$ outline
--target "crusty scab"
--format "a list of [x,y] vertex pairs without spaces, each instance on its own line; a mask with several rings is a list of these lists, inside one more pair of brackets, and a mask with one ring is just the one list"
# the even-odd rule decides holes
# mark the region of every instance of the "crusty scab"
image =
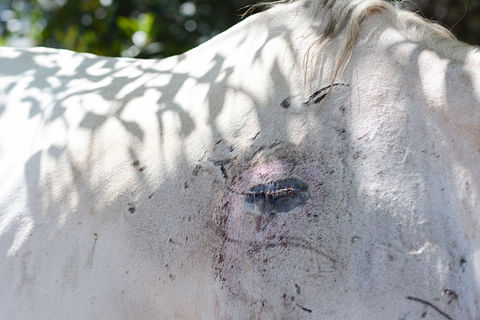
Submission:
[[258,185],[252,188],[245,193],[246,199],[249,202],[254,202],[262,200],[268,200],[272,201],[289,196],[297,191],[295,188],[287,186],[287,187],[280,186],[279,182],[269,182],[265,184]]
[[265,184],[255,185],[242,194],[245,196],[246,207],[248,212],[258,214],[270,214],[290,211],[297,207],[304,205],[308,198],[308,185],[304,182],[295,178],[289,178],[276,181],[271,181]]

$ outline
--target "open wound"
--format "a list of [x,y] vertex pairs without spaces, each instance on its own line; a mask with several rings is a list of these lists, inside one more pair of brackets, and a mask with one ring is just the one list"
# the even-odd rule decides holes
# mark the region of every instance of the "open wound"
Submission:
[[306,204],[308,197],[308,185],[304,182],[295,178],[288,178],[282,180],[267,182],[269,183],[256,185],[251,188],[246,192],[242,193],[245,197],[246,211],[258,215],[265,215],[267,216],[278,213],[283,213],[288,212],[298,207]]

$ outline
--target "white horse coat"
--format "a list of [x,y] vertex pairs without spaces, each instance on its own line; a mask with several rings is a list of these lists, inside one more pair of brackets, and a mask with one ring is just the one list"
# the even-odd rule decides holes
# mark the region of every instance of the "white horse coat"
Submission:
[[279,5],[253,16],[186,54],[158,61],[98,57],[91,55],[51,49],[0,48],[0,319],[420,319],[480,319],[480,59],[475,50],[448,38],[447,31],[378,0],[297,1]]

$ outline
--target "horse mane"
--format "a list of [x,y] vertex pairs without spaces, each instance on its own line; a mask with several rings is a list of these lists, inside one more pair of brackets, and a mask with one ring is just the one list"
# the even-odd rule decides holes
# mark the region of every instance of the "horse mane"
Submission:
[[[475,60],[476,64],[480,62],[479,49],[474,46],[461,42],[446,28],[436,23],[426,19],[415,13],[402,8],[402,3],[395,1],[391,3],[384,0],[280,0],[268,3],[264,2],[260,3],[261,6],[273,7],[288,3],[303,2],[310,12],[312,22],[322,21],[323,28],[319,30],[321,36],[313,42],[304,60],[304,64],[308,64],[310,49],[317,46],[327,44],[334,39],[341,40],[340,52],[333,75],[334,80],[340,71],[348,62],[360,33],[362,24],[369,16],[380,14],[389,25],[393,27],[409,40],[446,58],[465,63],[468,57]],[[343,33],[343,37],[337,37]]]

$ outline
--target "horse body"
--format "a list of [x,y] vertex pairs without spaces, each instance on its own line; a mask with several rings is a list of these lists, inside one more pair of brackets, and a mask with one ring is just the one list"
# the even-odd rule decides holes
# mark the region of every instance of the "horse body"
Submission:
[[[475,54],[465,50],[461,59],[431,48],[390,25],[392,10],[382,2],[362,1],[342,7],[355,18],[356,9],[365,5],[362,27],[344,64],[339,64],[351,27],[333,34],[327,42],[311,46],[328,28],[328,18],[312,24],[312,3],[301,1],[279,5],[252,17],[186,54],[159,61],[109,58],[49,49],[0,49],[0,172],[4,182],[0,188],[0,284],[0,319],[191,319],[280,319],[353,319],[416,318],[429,315],[434,319],[479,319],[479,244],[480,137],[479,126],[480,75]],[[337,1],[332,10],[348,2]]]

